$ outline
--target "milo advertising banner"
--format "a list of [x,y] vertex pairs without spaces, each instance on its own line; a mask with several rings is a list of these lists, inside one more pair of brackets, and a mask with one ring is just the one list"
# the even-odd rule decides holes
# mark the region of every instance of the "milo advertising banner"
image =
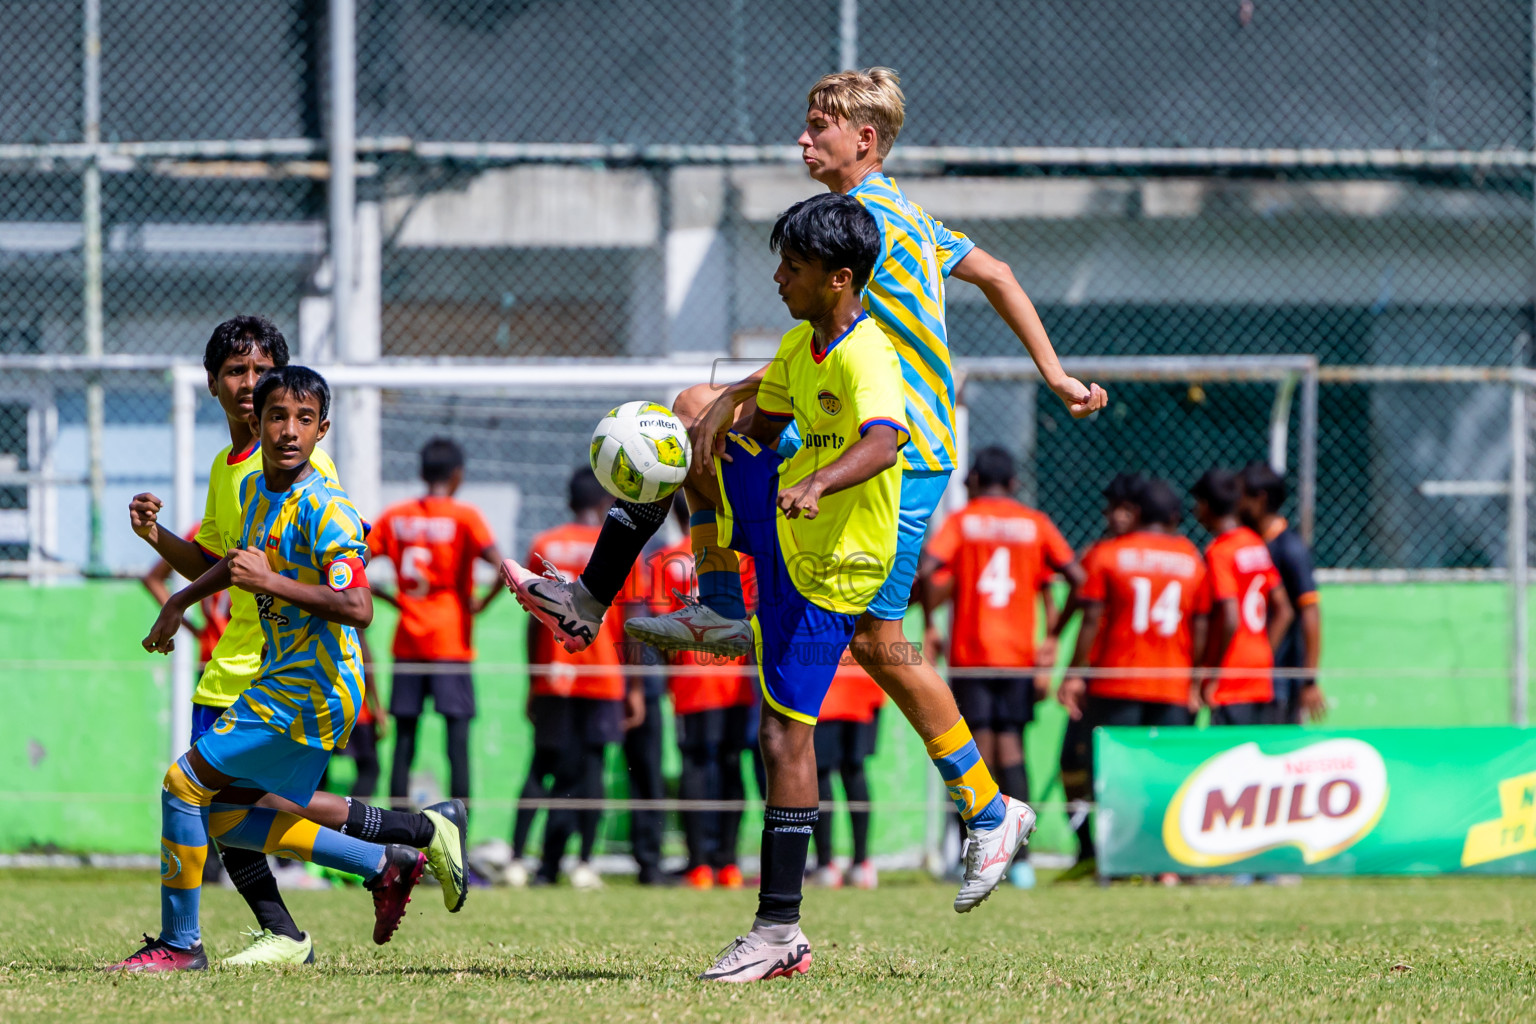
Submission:
[[1536,873],[1536,731],[1511,727],[1428,729],[1316,730],[1293,727],[1259,728],[1098,729],[1095,734],[1098,865],[1101,874],[1112,876],[1153,873],[1259,873],[1382,874],[1451,872]]

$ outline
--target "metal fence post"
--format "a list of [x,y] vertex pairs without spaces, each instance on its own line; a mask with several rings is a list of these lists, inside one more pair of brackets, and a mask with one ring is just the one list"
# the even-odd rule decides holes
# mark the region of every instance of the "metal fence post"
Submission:
[[330,72],[329,79],[330,97],[328,209],[333,277],[332,294],[333,354],[337,360],[347,360],[350,354],[351,310],[354,286],[354,222],[355,188],[356,14],[354,0],[329,0]]
[[839,35],[839,63],[838,70],[854,69],[857,65],[859,0],[840,0]]
[[[198,519],[198,508],[195,496],[195,418],[201,367],[179,367],[171,373],[173,446],[172,453],[172,490],[174,517],[171,521],[179,532]],[[184,751],[191,728],[191,710],[197,667],[195,641],[183,635],[172,654],[171,670],[169,758],[172,762]],[[173,590],[179,590],[188,583],[177,573],[172,573],[169,582]]]
[[1529,651],[1528,595],[1529,571],[1527,497],[1528,416],[1526,390],[1520,380],[1510,380],[1510,425],[1511,459],[1508,520],[1509,540],[1509,571],[1511,606],[1511,717],[1514,724],[1524,726],[1528,718]]
[[[101,184],[99,154],[92,149],[87,155],[82,178],[82,248],[83,270],[82,318],[86,356],[99,360],[104,353]],[[105,565],[102,520],[105,488],[103,444],[104,425],[104,390],[100,378],[94,374],[88,380],[86,390],[87,418],[87,448],[89,493],[87,575],[105,575],[108,571]],[[90,148],[100,143],[100,0],[83,0],[83,60],[82,141]]]

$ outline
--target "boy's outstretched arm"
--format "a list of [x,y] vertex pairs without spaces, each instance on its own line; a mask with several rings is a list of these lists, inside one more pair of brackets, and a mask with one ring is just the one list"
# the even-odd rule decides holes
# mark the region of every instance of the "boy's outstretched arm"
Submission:
[[322,619],[361,629],[371,624],[373,612],[372,593],[365,584],[338,591],[324,584],[303,584],[272,571],[263,551],[256,548],[231,550],[227,560],[232,585],[254,594],[263,593],[272,595]]
[[1107,393],[1097,384],[1084,385],[1064,371],[1035,308],[1008,265],[976,247],[966,254],[951,271],[951,276],[979,287],[995,310],[1024,345],[1046,383],[1068,408],[1073,418],[1083,418],[1107,406]]
[[896,429],[881,422],[872,426],[837,458],[826,466],[816,470],[800,482],[779,492],[778,505],[787,518],[805,517],[812,520],[819,512],[819,497],[832,494],[867,481],[896,464],[901,441]]

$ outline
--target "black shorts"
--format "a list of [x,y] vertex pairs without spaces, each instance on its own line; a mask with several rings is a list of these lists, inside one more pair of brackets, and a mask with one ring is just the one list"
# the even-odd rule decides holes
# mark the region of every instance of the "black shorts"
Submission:
[[1193,717],[1186,706],[1181,704],[1089,697],[1085,717],[1089,729],[1104,726],[1154,727],[1159,726],[1187,726],[1193,723]]
[[951,685],[958,708],[972,732],[983,730],[998,732],[1019,732],[1032,720],[1035,700],[1034,676],[1032,672],[1027,675],[988,677],[964,677],[953,679]]
[[566,749],[573,746],[596,747],[620,743],[623,739],[623,702],[619,700],[603,700],[588,698],[547,696],[532,696],[529,705],[529,715],[534,731],[534,747],[539,750]]
[[1247,726],[1272,724],[1273,718],[1272,703],[1241,703],[1216,706],[1212,708],[1210,721],[1212,726]]
[[472,676],[466,662],[444,662],[428,671],[395,671],[392,676],[389,712],[394,717],[418,717],[423,713],[425,697],[431,695],[435,711],[447,717],[473,717],[476,709]]
[[868,722],[861,722],[842,720],[819,720],[814,729],[814,748],[818,769],[824,771],[834,769],[844,765],[854,765],[875,754],[878,731],[878,711],[876,718]]
[[1310,680],[1305,677],[1278,675],[1273,679],[1274,699],[1268,707],[1268,724],[1303,724],[1303,711],[1301,701],[1301,692]]
[[750,704],[729,707],[709,709],[675,716],[676,741],[680,750],[688,753],[705,754],[712,751],[741,751],[747,749],[753,737],[751,733],[753,708]]

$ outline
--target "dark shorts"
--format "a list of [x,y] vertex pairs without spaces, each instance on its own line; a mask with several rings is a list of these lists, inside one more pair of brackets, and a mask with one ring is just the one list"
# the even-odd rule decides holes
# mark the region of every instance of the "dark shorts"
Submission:
[[750,745],[754,723],[751,704],[722,708],[717,708],[679,715],[674,718],[678,748],[685,753],[700,753],[744,750]]
[[1274,699],[1268,707],[1268,720],[1270,724],[1302,724],[1303,711],[1301,701],[1301,693],[1308,680],[1301,677],[1276,675],[1273,681]]
[[578,746],[591,748],[620,743],[623,739],[623,702],[618,700],[603,700],[574,697],[535,696],[530,700],[529,715],[533,726],[535,748],[541,750],[558,750]]
[[1089,697],[1085,718],[1090,729],[1102,726],[1113,727],[1167,727],[1192,725],[1193,717],[1185,705],[1155,702]]
[[395,671],[392,676],[389,712],[394,717],[418,717],[423,713],[426,696],[431,695],[435,711],[446,717],[473,717],[476,709],[472,676],[465,662],[442,662],[441,667],[428,671]]
[[817,723],[814,734],[815,753],[818,769],[824,771],[835,769],[843,765],[854,765],[875,754],[878,731],[878,711],[876,719],[868,722],[859,722],[843,720],[822,720]]
[[1034,678],[1031,674],[1006,677],[964,677],[953,679],[951,684],[957,705],[972,732],[983,730],[998,732],[1019,732],[1032,720],[1035,700]]
[[760,687],[767,703],[782,715],[798,722],[814,725],[843,653],[853,635],[858,615],[829,611],[811,602],[796,588],[780,544],[777,528],[778,471],[784,460],[777,453],[733,432],[727,436],[733,461],[715,460],[724,507],[716,512],[722,544],[753,557],[759,595],[759,611],[751,620]]
[[1272,724],[1273,718],[1272,703],[1242,703],[1216,706],[1211,709],[1211,725],[1216,726],[1247,726]]
[[200,737],[209,730],[223,713],[224,708],[193,703],[192,708],[192,716],[189,745],[195,744]]

